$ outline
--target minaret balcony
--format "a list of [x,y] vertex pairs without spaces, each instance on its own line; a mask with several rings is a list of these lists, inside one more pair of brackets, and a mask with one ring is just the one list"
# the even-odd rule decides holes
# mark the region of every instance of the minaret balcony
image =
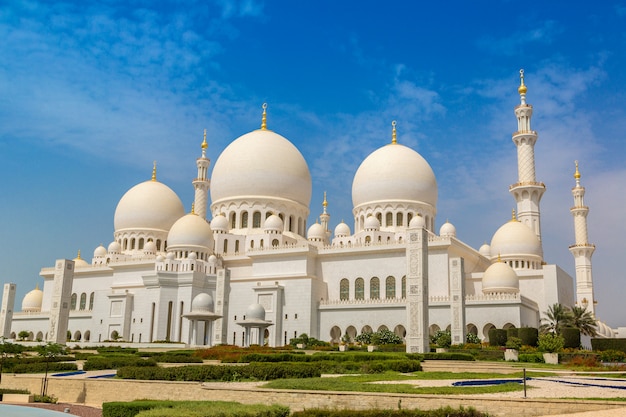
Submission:
[[591,249],[595,249],[595,244],[586,243],[583,243],[579,244],[574,244],[569,246],[569,249],[574,249],[578,248],[583,249],[587,248]]
[[545,189],[545,184],[541,182],[529,181],[522,181],[524,182],[519,182],[515,184],[513,184],[509,186],[509,190],[511,190],[522,187],[531,188],[541,188]]

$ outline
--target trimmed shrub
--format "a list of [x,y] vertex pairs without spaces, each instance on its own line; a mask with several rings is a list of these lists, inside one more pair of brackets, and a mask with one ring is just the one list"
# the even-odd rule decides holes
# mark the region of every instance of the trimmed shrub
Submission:
[[513,337],[519,338],[519,328],[508,328],[507,330],[506,328],[507,336],[507,340]]
[[547,333],[539,336],[538,347],[539,351],[543,352],[554,353],[558,352],[563,349],[564,341],[562,337],[551,333]]
[[581,339],[580,330],[576,328],[563,328],[561,331],[561,335],[564,340],[564,348],[571,348],[578,349],[581,345]]
[[505,346],[507,339],[507,331],[503,329],[490,329],[488,333],[490,346]]
[[620,351],[626,353],[626,338],[597,339],[591,339],[592,350],[597,351],[615,350]]
[[473,355],[467,353],[447,352],[442,353],[427,353],[421,354],[424,360],[450,360],[471,361],[475,361]]
[[518,336],[521,340],[523,346],[537,346],[538,340],[538,329],[526,327],[518,328]]
[[626,353],[623,352],[618,350],[608,350],[601,352],[600,355],[599,354],[601,361],[606,362],[623,362],[626,357]]
[[341,410],[317,409],[312,409],[294,412],[290,415],[293,417],[487,417],[488,415],[471,408],[464,408],[454,409],[450,407],[446,407],[433,410],[385,410],[380,409],[360,410],[351,410],[347,409]]
[[[46,372],[46,362],[40,363],[18,364],[13,366],[10,372],[17,373],[42,373]],[[78,369],[76,363],[60,362],[49,362],[47,368],[48,372],[73,371]]]
[[157,367],[157,362],[152,358],[146,359],[132,355],[123,355],[121,356],[95,356],[91,357],[84,363],[83,368],[86,371],[108,369],[118,369],[125,366],[144,367]]
[[534,363],[542,363],[544,362],[543,355],[544,354],[536,352],[534,353],[520,353],[518,357],[519,361],[519,362]]
[[133,417],[137,415],[148,417],[267,417],[288,417],[290,412],[288,407],[277,405],[247,404],[219,401],[170,401],[140,400],[131,402],[112,402],[103,404],[103,417]]

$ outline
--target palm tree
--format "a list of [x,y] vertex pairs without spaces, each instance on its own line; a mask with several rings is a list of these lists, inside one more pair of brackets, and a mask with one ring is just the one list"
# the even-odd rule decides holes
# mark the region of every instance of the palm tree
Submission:
[[564,306],[559,303],[556,303],[548,307],[548,310],[543,313],[546,317],[541,320],[543,323],[540,328],[542,333],[553,333],[560,336],[561,329],[565,327],[571,327],[573,323],[572,320],[572,313],[568,307]]
[[572,326],[579,329],[580,333],[588,336],[593,337],[597,336],[596,321],[591,311],[587,311],[586,305],[585,307],[574,306],[571,310],[572,316]]

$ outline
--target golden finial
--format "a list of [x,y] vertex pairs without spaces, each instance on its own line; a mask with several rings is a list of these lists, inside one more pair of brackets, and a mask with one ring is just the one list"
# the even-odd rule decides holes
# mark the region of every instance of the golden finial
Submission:
[[520,85],[518,89],[518,93],[521,95],[525,95],[527,91],[527,88],[524,83],[524,70],[522,69],[520,69]]
[[195,214],[195,203],[196,202],[192,203],[191,210],[191,214]]
[[516,211],[514,208],[512,211],[512,216],[511,221],[517,221],[516,215]]
[[156,181],[157,180],[156,175],[156,161],[154,161],[153,164],[152,176],[151,180],[154,181]]
[[39,290],[39,286],[37,282],[36,285],[36,290]]
[[267,107],[267,103],[263,103],[262,108],[263,108],[262,121],[261,126],[261,130],[267,130],[267,110],[266,112]]
[[324,193],[323,207],[327,207],[328,205],[327,198],[327,194],[325,190]]
[[79,260],[81,259],[81,253],[80,248],[77,253],[77,255],[76,259]]
[[500,251],[498,254],[497,262],[502,262],[501,257]]
[[396,122],[397,121],[394,121],[396,120],[392,121],[392,144],[396,144],[397,142]]
[[576,159],[575,164],[575,172],[574,177],[577,181],[578,180],[581,178],[581,175],[579,171],[578,161]]
[[208,148],[208,144],[206,139],[207,137],[207,131],[208,130],[204,129],[204,138],[202,143],[201,146],[202,149],[205,150]]

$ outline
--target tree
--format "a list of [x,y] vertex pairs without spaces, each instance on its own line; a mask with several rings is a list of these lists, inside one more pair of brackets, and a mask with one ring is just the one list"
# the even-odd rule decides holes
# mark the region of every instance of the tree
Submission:
[[592,313],[585,307],[574,306],[571,310],[572,316],[572,326],[578,329],[581,334],[593,337],[597,336],[596,321]]
[[21,340],[25,340],[29,337],[30,333],[29,331],[23,330],[18,333],[18,338]]
[[44,380],[42,386],[42,390],[41,395],[44,396],[46,395],[47,387],[47,381],[49,362],[53,359],[66,353],[66,347],[63,345],[49,342],[45,345],[39,346],[37,348],[38,355],[45,358],[46,367]]
[[548,310],[543,313],[546,317],[541,320],[543,323],[540,328],[541,333],[551,333],[559,335],[563,327],[572,327],[572,314],[569,308],[558,303],[556,303],[548,307]]
[[23,351],[23,347],[21,345],[13,343],[6,341],[4,337],[0,337],[0,384],[2,379],[2,373],[5,360],[8,357],[17,355]]

